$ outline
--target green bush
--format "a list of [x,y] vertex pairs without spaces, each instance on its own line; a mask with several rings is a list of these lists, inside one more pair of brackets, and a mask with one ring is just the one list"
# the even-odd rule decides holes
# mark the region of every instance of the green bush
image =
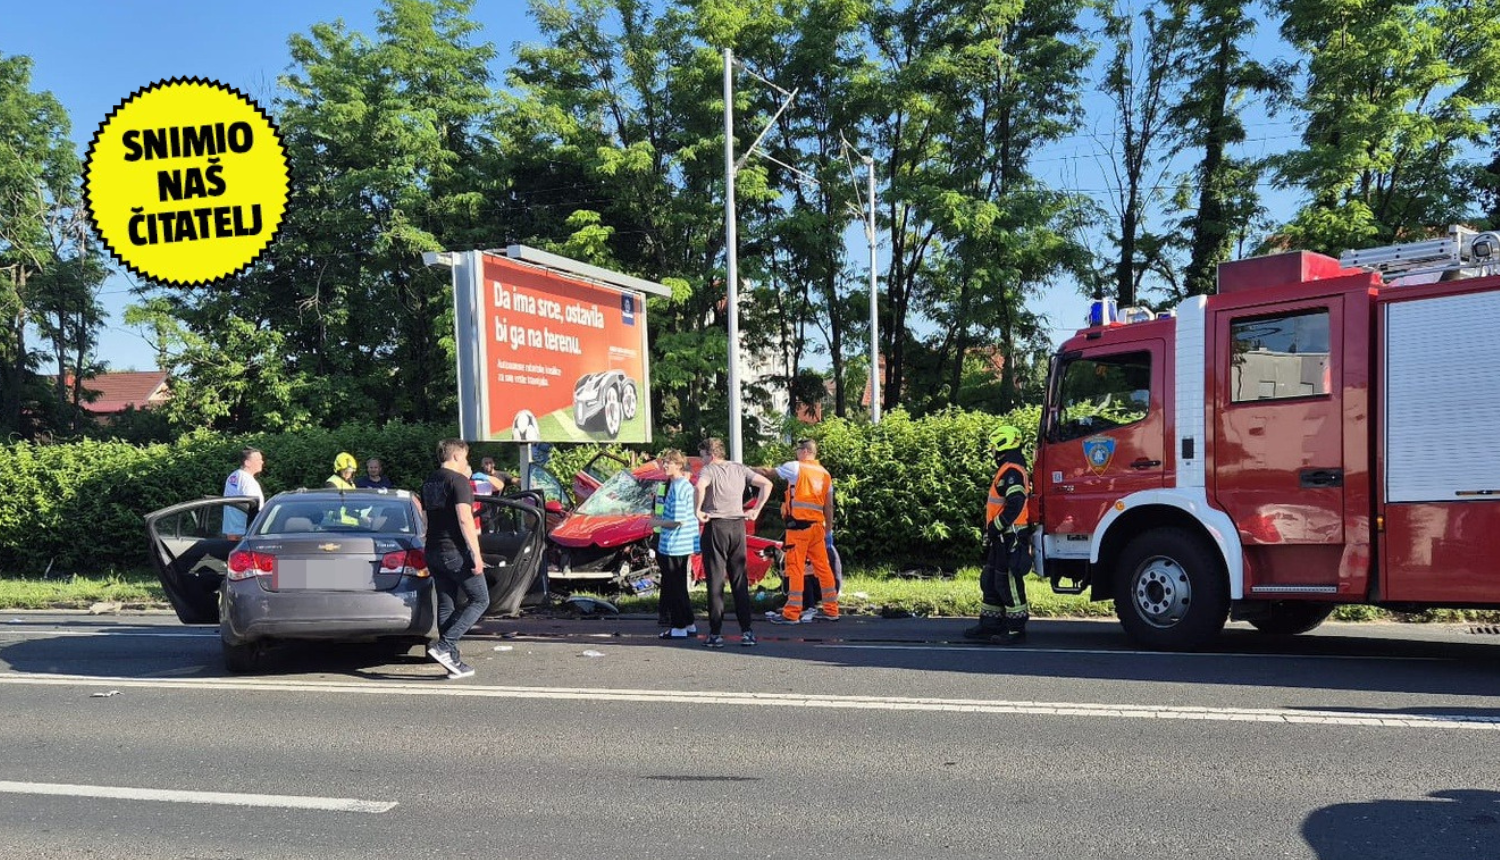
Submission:
[[391,424],[381,428],[355,423],[336,429],[229,437],[209,432],[194,432],[170,444],[139,445],[93,440],[51,445],[13,443],[0,448],[0,570],[13,573],[93,571],[144,566],[150,562],[142,515],[174,503],[220,494],[227,474],[239,465],[239,451],[247,445],[263,449],[267,466],[259,479],[267,496],[286,489],[321,486],[332,473],[333,457],[346,450],[361,460],[380,456],[396,485],[414,489],[435,465],[435,444],[440,437],[456,432],[452,427]]
[[[1000,417],[955,409],[915,419],[900,409],[886,414],[878,425],[847,419],[829,419],[805,431],[819,443],[821,463],[834,475],[836,490],[835,536],[842,556],[864,565],[885,561],[902,566],[935,564],[950,567],[979,563],[986,491],[996,469],[989,450],[989,433],[997,423],[1010,423],[1020,428],[1027,451],[1033,450],[1040,409],[1029,406]],[[792,459],[791,447],[767,446],[762,461],[769,464]]]
[[[11,573],[66,573],[135,568],[150,564],[142,515],[175,503],[220,494],[226,474],[237,467],[239,449],[250,444],[265,451],[266,469],[259,478],[267,496],[287,489],[321,486],[331,474],[335,455],[346,450],[360,460],[380,456],[396,486],[414,489],[436,465],[435,442],[457,431],[452,426],[391,423],[383,427],[354,423],[332,430],[319,429],[232,437],[200,430],[168,444],[139,445],[93,440],[51,445],[16,443],[0,447],[0,571]],[[985,491],[994,469],[987,443],[990,428],[1001,419],[1017,424],[1029,440],[1038,421],[1035,408],[1000,417],[956,410],[915,420],[900,410],[888,414],[879,425],[834,418],[805,431],[820,441],[822,461],[835,476],[838,494],[837,539],[844,557],[863,567],[878,563],[959,566],[978,562]],[[558,445],[548,466],[566,485],[600,447]],[[517,446],[497,443],[475,445],[470,457],[473,466],[485,455],[495,456],[504,468],[515,469]],[[751,455],[756,465],[771,465],[792,458],[789,446],[780,443]],[[609,450],[630,457],[633,452],[612,445]],[[768,512],[764,528],[772,528],[775,512]]]

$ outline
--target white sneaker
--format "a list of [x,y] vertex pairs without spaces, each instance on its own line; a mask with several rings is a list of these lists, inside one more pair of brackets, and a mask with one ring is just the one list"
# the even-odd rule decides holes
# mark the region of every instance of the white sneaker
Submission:
[[453,654],[440,643],[435,643],[427,648],[427,653],[429,657],[441,665],[451,673],[457,672],[461,662]]
[[818,617],[819,611],[817,607],[811,607],[801,610],[800,619],[803,623],[807,623]]

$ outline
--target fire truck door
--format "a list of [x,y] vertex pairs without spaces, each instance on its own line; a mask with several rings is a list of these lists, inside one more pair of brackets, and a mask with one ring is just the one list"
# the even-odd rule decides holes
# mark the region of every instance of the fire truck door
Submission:
[[1247,593],[1283,594],[1331,591],[1337,583],[1344,541],[1344,460],[1341,369],[1342,296],[1333,296],[1291,305],[1222,310],[1216,315],[1213,411],[1214,437],[1210,483],[1216,504],[1234,520],[1245,550]]
[[1093,531],[1111,504],[1134,492],[1163,487],[1165,454],[1164,341],[1155,339],[1100,348],[1064,358],[1055,373],[1052,411],[1047,417],[1045,457],[1035,471],[1034,484],[1045,496],[1043,519],[1047,556],[1054,558],[1087,558]]

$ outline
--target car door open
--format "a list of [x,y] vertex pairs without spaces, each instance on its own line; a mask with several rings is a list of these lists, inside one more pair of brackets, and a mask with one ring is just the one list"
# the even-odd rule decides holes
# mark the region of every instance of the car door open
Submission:
[[543,592],[542,565],[545,549],[544,511],[535,497],[522,497],[518,499],[483,497],[475,501],[482,514],[477,518],[480,530],[478,538],[490,595],[490,604],[486,615],[515,615],[529,596],[539,599]]
[[254,519],[256,499],[246,497],[216,497],[174,505],[147,514],[144,518],[151,547],[150,554],[166,595],[181,621],[188,624],[206,624],[219,622],[218,591],[225,575],[229,553],[239,541],[223,535],[223,511],[232,506],[245,511],[247,521]]

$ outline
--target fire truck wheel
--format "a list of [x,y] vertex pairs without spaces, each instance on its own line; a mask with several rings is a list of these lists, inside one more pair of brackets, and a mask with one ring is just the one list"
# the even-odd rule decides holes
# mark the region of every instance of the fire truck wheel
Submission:
[[1309,632],[1319,626],[1336,609],[1334,604],[1284,601],[1272,603],[1264,616],[1247,619],[1259,632],[1269,635],[1291,636]]
[[1135,537],[1121,555],[1114,579],[1116,611],[1127,634],[1140,645],[1156,650],[1185,651],[1201,648],[1220,633],[1228,617],[1229,599],[1226,576],[1215,549],[1199,536],[1181,528],[1157,528]]

